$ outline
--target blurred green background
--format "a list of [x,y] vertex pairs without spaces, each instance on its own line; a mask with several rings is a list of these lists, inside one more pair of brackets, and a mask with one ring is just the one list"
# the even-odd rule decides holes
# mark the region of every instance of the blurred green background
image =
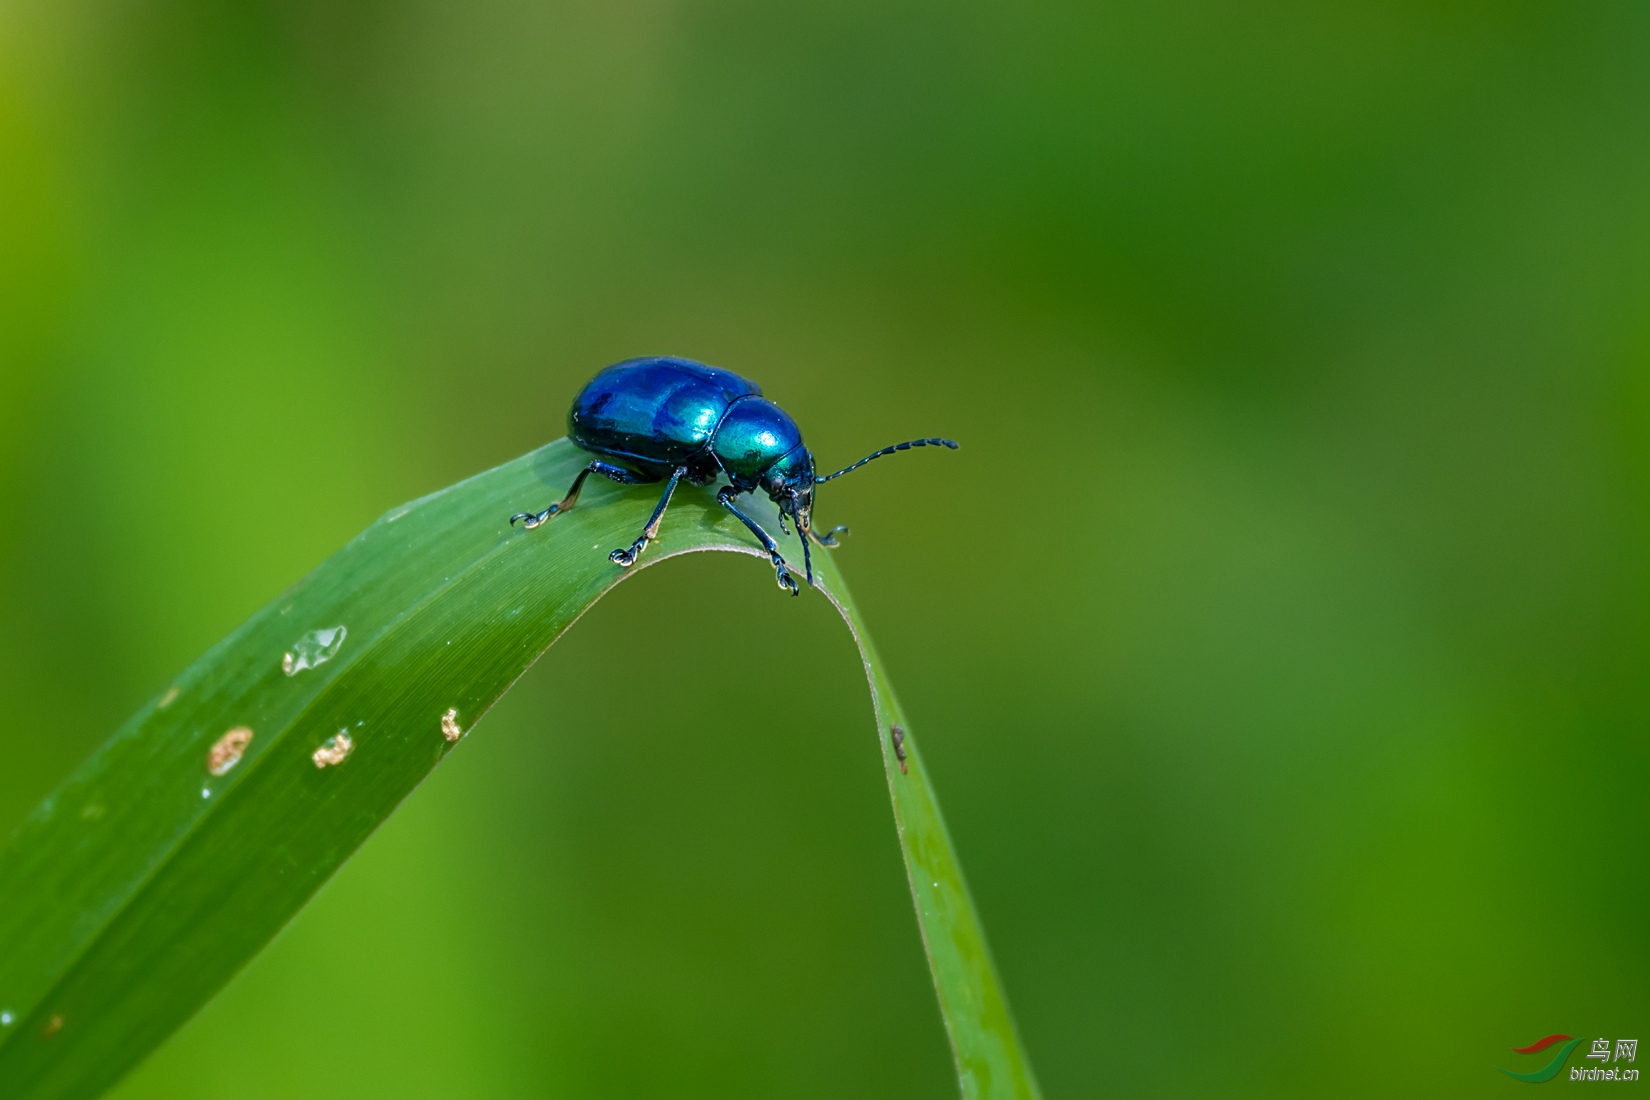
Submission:
[[[826,466],[911,435],[953,434],[965,448],[883,462],[821,492],[820,521],[854,526],[841,560],[922,740],[1027,1046],[1049,1096],[1496,1096],[1525,1088],[1491,1068],[1542,1034],[1646,1038],[1650,539],[1650,12],[1638,3],[795,3],[5,0],[0,15],[0,828],[7,828],[174,673],[388,508],[560,436],[571,395],[597,367],[634,354],[683,353],[749,374],[796,416]],[[849,638],[821,598],[781,599],[761,561],[718,555],[672,563],[624,585],[573,630],[275,943],[115,1093],[120,1097],[955,1096],[892,830],[864,685]]]

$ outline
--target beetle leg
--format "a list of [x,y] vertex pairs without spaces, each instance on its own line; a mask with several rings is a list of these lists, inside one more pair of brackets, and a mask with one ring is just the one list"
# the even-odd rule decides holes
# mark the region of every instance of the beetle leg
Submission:
[[643,484],[659,481],[657,477],[646,476],[613,464],[594,459],[587,468],[591,472],[597,473],[613,481],[623,484]]
[[623,567],[627,568],[634,564],[649,542],[657,536],[661,522],[678,482],[687,472],[687,467],[678,467],[672,474],[654,511],[642,533],[628,549],[611,551],[610,560]]
[[743,522],[760,541],[769,554],[776,571],[779,586],[790,591],[793,596],[799,594],[800,588],[789,572],[785,561],[773,539],[751,518],[734,505],[731,498],[739,492],[732,485],[721,488],[717,495],[718,502]]
[[838,533],[845,535],[850,533],[849,528],[845,526],[839,525],[822,535],[818,533],[810,527],[808,535],[812,540],[823,547],[836,549],[840,544],[836,537]]
[[517,521],[526,520],[525,527],[530,530],[546,522],[550,517],[569,510],[575,505],[587,477],[592,473],[597,473],[614,481],[626,484],[639,484],[649,480],[617,466],[599,461],[593,461],[579,472],[563,500],[553,504],[540,513],[520,513],[511,517],[510,522],[513,527]]

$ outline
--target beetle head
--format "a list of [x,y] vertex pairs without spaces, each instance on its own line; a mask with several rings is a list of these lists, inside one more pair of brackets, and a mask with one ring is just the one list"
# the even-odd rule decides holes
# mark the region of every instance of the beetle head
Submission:
[[804,446],[799,445],[776,462],[764,475],[762,487],[779,508],[781,514],[792,517],[804,535],[810,526],[815,478],[813,457]]

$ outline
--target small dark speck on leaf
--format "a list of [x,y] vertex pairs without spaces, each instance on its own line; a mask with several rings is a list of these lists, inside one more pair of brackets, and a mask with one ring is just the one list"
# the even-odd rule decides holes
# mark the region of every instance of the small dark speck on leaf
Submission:
[[898,725],[892,725],[891,730],[891,740],[902,774],[908,773],[906,752],[904,747],[905,731]]

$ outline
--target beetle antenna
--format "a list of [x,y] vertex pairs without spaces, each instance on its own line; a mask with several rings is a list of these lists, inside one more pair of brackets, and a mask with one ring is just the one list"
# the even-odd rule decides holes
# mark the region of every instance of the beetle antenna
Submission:
[[842,476],[877,458],[915,447],[934,446],[943,446],[953,450],[958,449],[959,444],[951,440],[936,438],[928,438],[904,442],[883,448],[840,470],[828,475],[815,478],[815,484],[820,484]]

